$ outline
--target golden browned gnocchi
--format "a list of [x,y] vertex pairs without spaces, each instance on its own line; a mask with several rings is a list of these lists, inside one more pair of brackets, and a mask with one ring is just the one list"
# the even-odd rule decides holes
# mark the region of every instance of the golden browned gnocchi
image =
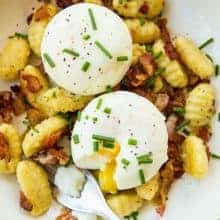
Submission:
[[145,184],[140,186],[136,188],[136,191],[139,197],[146,200],[152,200],[155,196],[159,189],[159,176],[158,174],[155,176],[146,183]]
[[146,4],[148,9],[146,15],[147,18],[153,18],[157,16],[162,12],[164,5],[164,0],[145,0]]
[[48,89],[48,82],[46,76],[42,73],[41,73],[39,69],[31,65],[27,65],[24,69],[20,74],[20,83],[23,94],[25,95],[28,101],[33,107],[38,108],[38,105],[36,101],[37,96]]
[[30,45],[31,48],[36,55],[40,56],[41,54],[40,50],[41,46],[41,43],[45,29],[46,29],[47,25],[53,16],[58,12],[58,8],[51,4],[45,4],[45,5],[36,10],[36,12],[35,12],[28,30],[28,38]]
[[137,64],[140,57],[145,53],[146,53],[145,47],[142,45],[135,43],[134,45],[133,43],[132,50],[132,65],[136,65]]
[[134,43],[149,43],[153,42],[159,38],[160,36],[160,31],[158,27],[154,22],[145,20],[142,25],[139,19],[126,19],[125,22],[127,25],[129,29]]
[[182,145],[182,155],[184,167],[184,170],[189,174],[195,178],[198,179],[204,178],[207,175],[208,171],[208,158],[206,150],[206,147],[203,142],[202,139],[191,135],[186,138]]
[[123,191],[125,192],[121,192],[116,195],[111,195],[107,197],[107,202],[111,209],[121,217],[129,216],[132,213],[138,211],[138,209],[140,209],[143,204],[143,200],[139,197],[135,191]]
[[167,55],[164,48],[164,44],[162,40],[158,40],[153,46],[153,52],[155,55],[161,53],[161,54],[156,61],[159,67],[161,68],[165,68],[165,70],[162,74],[162,75],[167,82],[172,86],[174,87],[181,88],[186,86],[188,82],[188,78],[183,68],[179,62],[175,60],[170,60],[170,59]]
[[10,174],[15,172],[16,170],[17,165],[21,158],[22,153],[21,146],[21,140],[17,130],[11,125],[10,124],[2,123],[0,126],[0,173]]
[[49,183],[47,174],[46,173],[40,166],[35,163],[31,161],[26,160],[24,161],[19,162],[17,169],[17,179],[21,189],[21,194],[20,203],[21,207],[28,211],[29,211],[32,216],[38,216],[43,214],[50,208],[52,201],[52,194]]
[[[67,121],[63,118],[62,117],[54,116],[55,117],[50,117],[50,118],[43,121],[39,124],[38,124],[27,132],[24,138],[22,145],[23,150],[26,157],[30,157],[34,154],[51,145],[50,141],[57,141],[57,138],[59,138],[63,132],[67,125]],[[54,138],[51,140],[50,136]]]
[[185,114],[185,119],[190,121],[190,125],[193,127],[197,127],[204,126],[209,124],[214,112],[214,91],[211,85],[207,83],[202,83],[197,86],[190,92],[188,97],[186,101]]
[[41,111],[47,115],[51,116],[56,114],[59,112],[73,112],[77,110],[81,109],[91,100],[91,96],[84,96],[74,95],[66,90],[63,89],[59,87],[55,87],[48,90],[43,93],[37,98],[37,102]]
[[154,86],[154,90],[152,90],[156,93],[160,92],[164,85],[162,78],[160,76],[156,78],[155,81]]
[[213,75],[215,70],[213,62],[207,57],[205,53],[198,48],[194,42],[186,38],[182,37],[178,37],[175,42],[177,50],[183,63],[191,70],[192,70],[194,74],[198,75],[201,79],[206,79],[212,76]]
[[2,52],[0,55],[0,79],[7,80],[14,80],[18,78],[19,72],[19,71],[23,69],[27,63],[30,54],[30,50],[28,42],[24,39],[20,37],[16,37],[9,38],[6,43],[5,47],[4,47]]

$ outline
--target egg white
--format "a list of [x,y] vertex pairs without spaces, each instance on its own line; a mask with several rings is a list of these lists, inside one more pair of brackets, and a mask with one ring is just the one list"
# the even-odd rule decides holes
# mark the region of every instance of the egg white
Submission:
[[[108,160],[105,156],[101,155],[94,151],[93,146],[92,134],[96,134],[110,137],[114,137],[120,146],[120,152],[116,159],[116,168],[114,176],[118,189],[122,190],[132,188],[141,185],[139,170],[142,169],[144,173],[146,181],[156,174],[167,158],[168,137],[165,122],[165,118],[149,100],[130,92],[118,91],[100,96],[90,102],[86,108],[82,112],[80,121],[76,122],[73,130],[72,135],[78,135],[79,139],[79,143],[74,145],[73,137],[71,142],[72,150],[72,156],[75,163],[78,167],[88,169],[103,169]],[[149,164],[143,164],[139,165],[136,157],[147,153],[152,152],[153,163]],[[128,142],[129,137],[137,140],[137,146],[130,146]],[[123,158],[127,159],[130,163],[126,169],[121,161]],[[101,108],[97,110],[96,106],[100,99],[102,100],[102,104]],[[111,114],[106,114],[103,110],[107,107],[111,109]],[[97,118],[97,122],[94,124],[94,118]]]

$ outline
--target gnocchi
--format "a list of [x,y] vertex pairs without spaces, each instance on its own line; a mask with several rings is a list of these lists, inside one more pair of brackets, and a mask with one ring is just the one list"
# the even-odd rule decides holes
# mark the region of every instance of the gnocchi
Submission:
[[191,70],[192,70],[194,74],[198,75],[201,79],[206,79],[210,77],[214,74],[214,65],[212,61],[206,56],[204,52],[199,49],[194,42],[190,40],[183,37],[178,37],[175,42],[177,50],[183,63]]
[[[47,174],[46,173],[40,166],[35,163],[31,161],[26,160],[24,161],[19,162],[17,169],[17,179],[20,186],[21,190],[24,195],[25,199],[30,205],[29,211],[32,216],[38,216],[43,214],[50,208],[52,201],[52,194],[49,183]],[[25,208],[25,205],[21,206]]]
[[211,85],[207,83],[202,83],[197,86],[190,92],[188,97],[186,101],[185,114],[185,119],[190,121],[190,125],[193,127],[198,127],[208,125],[213,115],[214,111],[214,91]]
[[0,126],[0,173],[8,174],[15,173],[17,165],[20,160],[22,155],[21,144],[21,140],[17,130],[11,125],[10,124],[2,123]]
[[128,28],[129,29],[134,43],[151,43],[158,39],[160,36],[160,31],[158,27],[155,23],[151,21],[147,21],[146,19],[142,25],[139,19],[126,19],[125,22],[127,24]]
[[46,147],[48,147],[48,142],[47,140],[53,135],[56,139],[57,135],[59,137],[66,127],[67,126],[67,122],[64,118],[56,116],[52,117],[50,117],[50,118],[43,121],[39,124],[38,124],[27,132],[24,138],[22,145],[23,150],[26,157],[30,157],[34,154],[40,151]]
[[195,136],[191,135],[186,138],[182,145],[182,155],[184,167],[185,171],[192,176],[197,179],[201,179],[205,177],[207,175],[208,169],[208,158],[206,150],[206,147],[201,139]]
[[91,97],[89,96],[84,96],[74,95],[71,93],[61,88],[57,87],[48,90],[43,93],[37,98],[37,102],[41,111],[47,115],[52,116],[60,112],[74,112],[74,111],[82,109],[91,99]]
[[58,8],[51,4],[45,4],[45,5],[36,10],[28,30],[28,38],[30,45],[31,48],[36,55],[39,56],[41,55],[40,49],[41,47],[41,43],[45,29],[46,29],[47,25],[53,16],[58,12]]
[[145,0],[146,4],[147,4],[148,8],[146,15],[147,18],[153,18],[157,16],[162,12],[164,5],[164,0]]
[[133,43],[132,50],[132,64],[133,66],[137,64],[139,59],[146,51],[145,52],[145,47],[141,45],[135,43],[134,45]]
[[46,76],[42,73],[41,73],[39,69],[31,65],[27,65],[24,69],[20,74],[20,83],[23,94],[25,95],[27,100],[33,107],[38,108],[38,105],[36,101],[37,96],[48,89],[48,82]]
[[28,42],[24,39],[20,37],[16,37],[9,38],[6,43],[5,47],[3,49],[2,54],[0,54],[0,79],[7,80],[14,80],[18,78],[19,72],[21,70],[24,68],[28,61],[30,53],[30,48]]
[[107,197],[107,202],[111,209],[116,213],[122,218],[123,217],[128,216],[132,213],[138,211],[138,210],[143,204],[143,200],[139,197],[135,191],[125,191],[115,195],[111,195]]
[[188,78],[183,68],[178,61],[174,60],[170,60],[168,56],[166,55],[164,47],[164,42],[163,44],[162,40],[158,40],[153,46],[153,52],[154,54],[158,54],[161,53],[161,54],[156,61],[159,67],[161,68],[165,68],[165,70],[162,74],[162,75],[167,82],[172,86],[178,88],[182,88],[186,86],[188,82]]

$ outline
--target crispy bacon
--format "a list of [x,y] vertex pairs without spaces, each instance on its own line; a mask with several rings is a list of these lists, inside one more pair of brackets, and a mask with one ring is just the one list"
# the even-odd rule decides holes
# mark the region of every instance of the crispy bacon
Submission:
[[39,21],[43,19],[47,19],[51,16],[50,15],[48,11],[48,7],[46,3],[45,5],[42,6],[38,9],[37,10],[34,15],[34,17],[35,21]]
[[56,219],[57,220],[78,220],[76,217],[72,216],[71,210],[66,208],[62,208],[61,213]]
[[167,205],[163,204],[161,205],[157,207],[156,206],[156,211],[160,216],[161,218],[163,216],[166,208],[166,206]]
[[155,103],[156,107],[161,111],[163,111],[167,108],[169,101],[170,98],[169,97],[166,93],[159,93],[161,94],[157,94],[157,97]]
[[152,76],[154,73],[156,69],[156,64],[152,55],[153,54],[147,53],[143,54],[139,59],[139,62],[143,68],[145,72],[145,74],[146,72],[148,76]]
[[13,100],[13,96],[11,92],[7,91],[1,91],[0,94],[0,108],[3,108],[8,107],[12,104]]
[[203,140],[206,144],[210,139],[211,135],[211,133],[207,126],[203,126],[205,127],[201,127],[198,132],[198,136],[203,139]]
[[37,77],[29,75],[23,75],[22,78],[23,80],[27,81],[27,87],[30,92],[35,93],[39,92],[42,87],[42,86],[39,81]]
[[171,60],[179,60],[179,57],[177,52],[175,48],[172,43],[170,35],[166,25],[167,25],[167,19],[166,19],[162,18],[164,19],[159,19],[157,23],[160,29],[161,33],[161,37],[164,43],[165,47],[165,51],[167,55],[168,55]]
[[67,164],[69,160],[69,156],[64,152],[62,148],[61,149],[57,148],[52,148],[41,152],[33,158],[35,160],[44,165],[55,165],[57,164],[62,165],[62,166]]
[[144,2],[140,8],[139,11],[140,12],[144,14],[147,14],[149,9],[149,6],[147,2]]
[[0,160],[4,159],[8,161],[10,160],[10,157],[9,146],[8,142],[3,133],[0,132]]
[[43,145],[45,148],[50,148],[54,147],[57,142],[61,137],[63,133],[63,131],[59,131],[55,132],[48,137],[44,140]]
[[31,108],[27,110],[27,117],[29,122],[31,126],[33,126],[39,123],[44,119],[45,119],[45,115],[43,113],[36,109],[32,108]]
[[74,4],[81,2],[83,0],[56,0],[56,2],[57,6],[61,8],[65,8]]
[[16,97],[14,100],[13,105],[14,114],[17,116],[20,115],[25,112],[26,108],[25,104],[24,103],[21,99],[21,98]]
[[32,203],[27,199],[23,192],[20,192],[20,207],[21,207],[27,211],[32,211],[33,207]]

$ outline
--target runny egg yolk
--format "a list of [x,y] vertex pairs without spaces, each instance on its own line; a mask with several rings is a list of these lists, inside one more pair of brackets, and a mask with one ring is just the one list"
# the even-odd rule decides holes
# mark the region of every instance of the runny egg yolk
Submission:
[[107,158],[108,160],[108,162],[110,162],[114,161],[117,156],[118,155],[120,151],[120,147],[119,143],[115,142],[117,143],[115,143],[113,148],[100,147],[98,153],[103,156]]

